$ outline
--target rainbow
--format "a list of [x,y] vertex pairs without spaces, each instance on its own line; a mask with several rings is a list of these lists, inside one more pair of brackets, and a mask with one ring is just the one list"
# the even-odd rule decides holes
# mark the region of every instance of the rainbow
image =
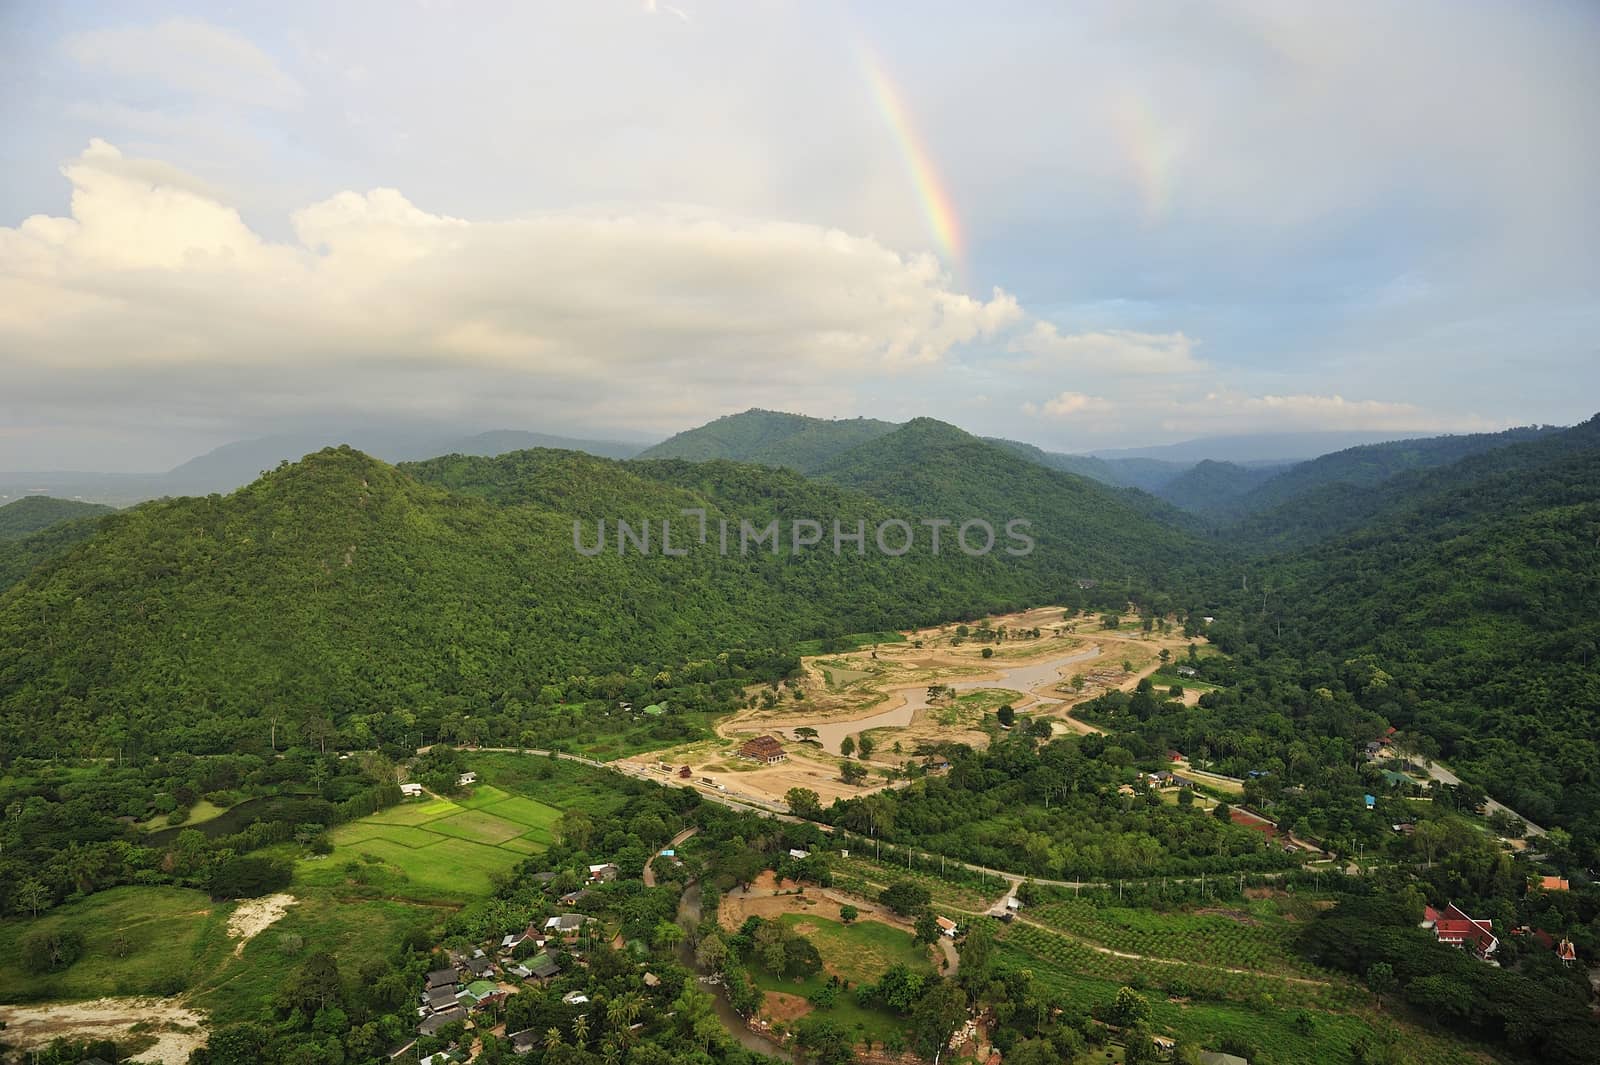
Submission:
[[1130,91],[1121,97],[1113,114],[1117,136],[1132,173],[1146,224],[1158,223],[1166,217],[1171,207],[1173,170],[1177,161],[1179,144],[1173,131],[1162,123],[1146,98]]
[[961,228],[953,203],[902,101],[899,93],[881,63],[864,43],[857,42],[858,58],[878,109],[897,142],[909,176],[914,186],[931,234],[946,258],[959,269],[963,261],[963,246]]

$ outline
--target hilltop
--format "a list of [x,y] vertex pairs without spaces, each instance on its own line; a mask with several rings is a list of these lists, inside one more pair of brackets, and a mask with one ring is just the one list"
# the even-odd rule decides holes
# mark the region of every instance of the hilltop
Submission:
[[[732,649],[781,649],[803,639],[899,627],[1050,600],[1084,574],[1098,577],[1111,602],[1163,581],[1194,552],[1187,537],[1123,505],[1105,488],[1040,469],[947,427],[914,425],[892,447],[856,456],[857,469],[876,468],[885,484],[868,484],[842,464],[835,483],[818,483],[791,472],[730,463],[620,462],[564,451],[524,451],[497,458],[450,456],[397,468],[348,448],[325,450],[270,472],[233,495],[158,500],[106,517],[95,536],[46,562],[0,597],[0,756],[36,749],[97,748],[121,735],[155,748],[224,749],[271,711],[296,719],[321,714],[334,720],[416,702],[491,708],[591,692],[603,677],[671,667]],[[684,508],[705,508],[709,520],[862,519],[870,530],[887,518],[1034,517],[1040,546],[1027,558],[929,553],[925,541],[904,559],[814,550],[797,559],[758,552],[721,558],[708,546],[684,558],[606,554],[589,559],[574,550],[574,521],[673,519],[676,539],[689,531]],[[942,489],[925,473],[958,456],[988,462],[982,478]],[[925,486],[914,497],[885,486]]]
[[46,496],[28,496],[0,506],[0,541],[18,540],[64,521],[107,514],[115,509],[108,506]]
[[638,457],[648,459],[682,459],[693,461],[723,459],[789,468],[810,473],[841,452],[896,430],[896,424],[874,419],[825,419],[753,408],[742,413],[726,416],[676,435],[641,452]]

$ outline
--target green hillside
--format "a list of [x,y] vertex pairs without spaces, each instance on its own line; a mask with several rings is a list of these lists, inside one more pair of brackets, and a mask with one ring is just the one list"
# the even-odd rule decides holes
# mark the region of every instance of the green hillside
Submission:
[[1155,492],[1191,467],[1193,463],[1144,458],[1101,458],[1097,456],[1046,451],[1031,444],[1000,438],[985,438],[990,442],[1048,468],[1089,478],[1104,484]]
[[1450,764],[1535,821],[1581,826],[1592,833],[1600,796],[1594,723],[1600,715],[1600,621],[1592,607],[1600,598],[1600,424],[1600,417],[1572,429],[1470,457],[1447,468],[1405,474],[1364,493],[1361,526],[1310,549],[1251,566],[1250,594],[1237,589],[1212,635],[1226,650],[1324,661],[1358,691],[1362,702],[1399,726],[1434,736]]
[[114,507],[40,496],[23,498],[0,508],[0,592],[18,582],[40,565],[64,553],[72,547],[93,535],[103,517],[114,512]]
[[838,453],[893,431],[896,424],[867,418],[829,420],[787,413],[753,409],[725,417],[676,435],[640,453],[638,457],[648,459],[682,459],[693,461],[723,459],[789,468],[810,472]]
[[1176,506],[1196,513],[1213,513],[1224,511],[1239,498],[1282,475],[1282,467],[1247,467],[1229,462],[1204,460],[1155,489],[1155,494]]
[[[617,691],[629,678],[742,647],[756,658],[804,639],[894,628],[1058,598],[1082,574],[1105,578],[1106,595],[1124,595],[1124,581],[1153,582],[1190,555],[1185,537],[1127,508],[1101,487],[1039,469],[942,425],[915,449],[919,425],[870,465],[886,476],[882,500],[843,485],[818,484],[793,473],[727,463],[617,462],[570,452],[519,452],[493,459],[451,456],[397,469],[349,449],[326,450],[275,470],[231,496],[159,500],[108,517],[98,533],[0,596],[0,759],[24,751],[99,748],[123,736],[156,748],[226,749],[267,715],[344,718],[402,707],[492,708],[514,718],[516,705]],[[715,540],[680,559],[659,555],[659,519],[672,519],[676,544],[686,543],[693,521],[679,517],[683,508],[705,508],[710,521],[753,522],[799,519],[865,521],[869,531],[885,519],[1031,517],[1040,548],[1027,558],[966,556],[947,543],[935,557],[924,538],[905,558],[832,553],[831,541],[796,558],[766,552],[717,554]],[[656,554],[617,556],[614,530],[605,555],[585,558],[574,549],[574,521],[584,521],[586,543],[599,519],[654,524]],[[940,443],[987,461],[965,482],[926,474],[966,460]],[[738,673],[738,657],[688,671],[707,685]],[[927,492],[888,491],[921,483]]]
[[46,496],[27,496],[0,507],[0,542],[17,540],[61,522],[79,518],[98,516],[111,512],[113,508],[103,505],[62,499]]
[[1392,441],[1349,448],[1299,463],[1267,479],[1217,511],[1240,519],[1312,498],[1345,499],[1361,494],[1350,490],[1371,487],[1408,472],[1446,467],[1469,457],[1524,442],[1530,442],[1560,431],[1556,426],[1512,428],[1498,433],[1472,434]]

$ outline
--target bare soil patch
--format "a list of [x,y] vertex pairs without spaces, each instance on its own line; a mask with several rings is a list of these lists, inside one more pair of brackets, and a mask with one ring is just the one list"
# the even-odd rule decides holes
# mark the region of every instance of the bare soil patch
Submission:
[[[155,1043],[137,1054],[138,1060],[166,1065],[187,1065],[191,1052],[207,1042],[206,1015],[175,1000],[151,998],[108,998],[82,1002],[0,1008],[0,1020],[6,1021],[5,1040],[12,1048],[26,1050],[45,1046],[57,1038],[90,1040],[107,1039],[125,1041],[132,1033],[154,1037]],[[138,1034],[131,1030],[139,1025]]]
[[783,1023],[788,1025],[811,1012],[812,1007],[805,997],[785,992],[765,991],[762,1002],[761,1011],[771,1023]]
[[291,894],[280,893],[260,898],[241,901],[228,919],[228,935],[240,939],[234,950],[234,956],[241,956],[249,941],[278,921],[297,900]]

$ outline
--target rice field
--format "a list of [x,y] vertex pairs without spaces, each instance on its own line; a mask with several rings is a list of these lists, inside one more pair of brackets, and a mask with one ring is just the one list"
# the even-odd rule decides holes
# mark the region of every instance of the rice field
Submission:
[[543,851],[552,840],[552,830],[561,810],[484,783],[460,800],[432,799],[392,807],[333,830],[334,851],[330,856],[301,859],[297,867],[297,882],[422,901],[454,901],[491,892],[496,875],[510,870],[526,857]]

